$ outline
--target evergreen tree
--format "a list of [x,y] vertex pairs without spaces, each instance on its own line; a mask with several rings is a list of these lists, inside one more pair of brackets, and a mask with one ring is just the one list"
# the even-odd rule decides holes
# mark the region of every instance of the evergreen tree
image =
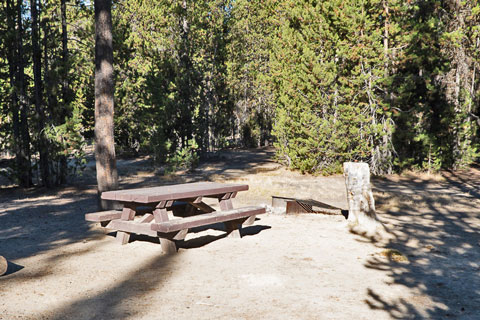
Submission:
[[228,53],[227,68],[228,84],[231,95],[235,102],[235,127],[237,136],[241,137],[244,145],[252,147],[266,144],[271,138],[271,133],[274,111],[274,104],[272,88],[269,84],[270,68],[270,55],[272,44],[272,36],[277,28],[276,14],[277,2],[269,0],[265,1],[252,1],[240,0],[234,2],[228,21],[227,47]]
[[[410,168],[433,170],[466,166],[477,160],[480,128],[479,91],[479,33],[480,5],[475,1],[331,0],[327,1],[225,0],[133,1],[119,0],[112,6],[113,56],[117,67],[111,76],[115,89],[114,135],[119,152],[152,154],[157,161],[194,163],[199,151],[206,152],[230,145],[259,146],[274,142],[278,158],[292,168],[307,172],[338,172],[343,161],[367,161],[375,174]],[[0,8],[0,146],[16,157],[4,172],[21,186],[28,187],[35,183],[50,186],[65,183],[73,160],[81,161],[84,142],[94,139],[95,81],[92,71],[95,67],[93,4],[82,0],[5,0]]]
[[[475,38],[475,22],[478,17],[475,13],[473,2],[464,2],[440,3],[436,1],[425,1],[405,6],[399,18],[409,39],[399,60],[393,86],[396,99],[395,103],[399,111],[395,118],[397,129],[395,143],[398,154],[397,163],[401,169],[412,166],[429,170],[462,166],[470,163],[476,159],[478,124],[472,121],[478,109],[477,92],[478,88],[477,71],[478,60],[476,50],[470,51],[467,47],[474,48]],[[466,26],[467,16],[470,27]]]
[[95,0],[95,150],[97,181],[97,187],[99,199],[99,206],[101,210],[112,209],[113,204],[100,198],[101,193],[105,191],[114,190],[118,189],[118,175],[116,165],[116,157],[115,153],[113,117],[114,107],[114,92],[113,67],[113,51],[112,42],[113,38],[111,10],[111,0]]
[[282,3],[279,29],[274,42],[271,74],[277,103],[277,115],[274,131],[277,141],[276,146],[279,157],[285,160],[289,166],[308,172],[334,172],[339,171],[344,161],[360,160],[369,162],[374,173],[390,172],[392,147],[391,142],[392,129],[388,102],[385,96],[386,76],[381,15],[384,9],[381,1],[338,1],[320,2],[313,5],[307,1],[299,3],[291,1]]

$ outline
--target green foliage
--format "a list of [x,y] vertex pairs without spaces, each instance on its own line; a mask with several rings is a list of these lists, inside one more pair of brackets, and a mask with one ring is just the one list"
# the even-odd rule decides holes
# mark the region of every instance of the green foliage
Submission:
[[397,128],[397,133],[394,138],[398,155],[397,164],[400,169],[413,166],[430,170],[461,167],[472,163],[477,157],[478,134],[479,126],[474,120],[478,111],[478,83],[475,79],[478,68],[478,35],[474,31],[479,21],[474,14],[474,2],[464,2],[458,7],[438,3],[434,1],[426,1],[417,6],[406,6],[398,20],[404,26],[405,40],[408,44],[402,54],[392,86],[396,99],[396,105],[400,111],[394,118]]
[[85,144],[85,140],[83,136],[83,127],[78,109],[74,111],[74,116],[66,120],[63,124],[56,126],[50,126],[46,128],[45,134],[48,139],[51,158],[50,158],[52,170],[52,174],[60,180],[61,172],[61,165],[62,159],[67,158],[70,163],[68,169],[71,174],[83,170],[85,162],[85,155],[84,151]]
[[[302,172],[321,173],[339,173],[343,161],[367,161],[375,175],[410,168],[432,171],[466,166],[477,160],[479,153],[480,6],[477,1],[330,0],[326,1],[262,0],[210,0],[188,1],[120,0],[113,4],[115,93],[115,140],[120,153],[152,155],[157,163],[166,163],[175,168],[193,168],[202,153],[229,146],[255,147],[274,143],[279,161]],[[6,1],[0,7],[0,147],[16,158],[8,162],[9,174],[21,184],[28,185],[23,173],[29,169],[41,150],[40,138],[46,134],[52,179],[61,183],[65,174],[65,163],[81,163],[83,145],[94,137],[94,47],[93,4],[81,0],[69,1],[67,6],[68,58],[63,60],[60,0],[48,1],[40,0],[40,46],[42,53],[42,110],[45,114],[45,125],[42,129],[34,104],[30,7],[22,2]],[[17,7],[21,3],[22,43],[18,42]],[[20,86],[20,60],[24,69],[24,83]]]
[[[226,88],[223,76],[225,67],[225,37],[226,1],[206,1],[186,2],[184,8],[182,2],[158,1],[119,1],[113,12],[114,17],[115,41],[114,45],[117,75],[115,133],[118,146],[126,150],[159,154],[165,149],[165,141],[169,140],[175,148],[184,148],[193,137],[199,144],[199,149],[206,151],[215,147],[220,140],[232,132],[231,123],[232,104]],[[158,160],[166,158],[159,155]]]
[[239,130],[236,140],[241,140],[241,144],[250,147],[264,145],[265,141],[272,140],[271,131],[274,116],[275,104],[270,84],[270,56],[273,39],[272,35],[276,29],[275,10],[277,6],[276,1],[269,0],[265,1],[252,1],[240,0],[232,3],[232,7],[227,24],[229,31],[227,35],[227,50],[226,73],[229,92],[235,102],[234,120]]
[[179,169],[194,170],[198,165],[199,159],[198,148],[198,144],[193,140],[188,141],[188,145],[182,148],[176,150],[169,156],[167,160],[167,164],[169,165],[171,170],[175,171]]
[[460,7],[436,1],[425,1],[417,3],[371,0],[367,1],[329,1],[313,4],[307,1],[284,1],[276,7],[277,30],[273,34],[270,67],[270,78],[277,108],[274,129],[278,157],[291,167],[306,172],[335,172],[343,161],[368,161],[374,173],[385,173],[410,167],[417,167],[429,170],[465,166],[476,160],[478,146],[478,112],[478,32],[478,4],[463,1]]
[[[87,120],[89,107],[93,104],[92,76],[93,64],[90,56],[94,47],[84,43],[93,43],[92,35],[91,10],[85,6],[83,1],[72,1],[67,7],[67,35],[71,40],[65,53],[62,47],[62,28],[60,0],[54,1],[39,1],[39,39],[38,43],[41,57],[40,87],[41,103],[38,109],[32,104],[35,100],[33,96],[32,33],[30,8],[23,3],[12,1],[2,3],[0,16],[4,14],[8,19],[0,19],[0,30],[5,26],[9,33],[2,33],[0,43],[5,44],[2,48],[1,61],[6,57],[5,64],[0,64],[0,81],[4,90],[0,90],[1,112],[2,125],[0,131],[2,150],[7,150],[16,156],[15,164],[11,166],[14,180],[23,186],[30,186],[33,181],[47,186],[64,183],[69,172],[81,168],[85,131],[83,126],[93,123]],[[25,172],[37,166],[39,160],[35,161],[35,166],[31,163],[42,151],[47,157],[42,165],[49,168],[48,182],[44,177],[25,176]],[[18,24],[22,24],[23,34],[19,33]],[[20,165],[19,158],[25,159],[26,164]],[[22,12],[20,22],[17,10]],[[40,142],[42,138],[46,139],[46,144]],[[19,106],[24,105],[24,112]],[[66,60],[62,57],[67,53]]]
[[378,24],[378,17],[381,12],[381,2],[375,1],[360,3],[356,1],[338,1],[320,2],[313,6],[308,2],[293,2],[283,2],[279,9],[283,14],[279,19],[275,42],[272,52],[272,78],[277,104],[276,120],[273,132],[277,139],[275,144],[279,158],[284,160],[291,167],[306,172],[321,172],[331,173],[339,171],[342,162],[356,160],[369,161],[374,172],[379,173],[391,170],[391,144],[390,139],[393,129],[390,123],[389,105],[385,98],[385,61],[381,40],[381,28]]

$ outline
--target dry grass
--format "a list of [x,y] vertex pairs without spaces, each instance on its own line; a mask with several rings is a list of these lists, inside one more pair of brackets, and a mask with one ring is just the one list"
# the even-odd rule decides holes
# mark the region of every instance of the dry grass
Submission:
[[388,260],[398,262],[409,262],[408,258],[402,253],[399,251],[395,249],[385,249],[378,254],[385,257],[388,259]]
[[408,170],[401,173],[403,174],[397,175],[392,175],[387,177],[393,181],[398,181],[405,180],[418,183],[419,182],[433,182],[437,183],[439,182],[443,182],[446,180],[442,174],[442,172],[428,172],[417,170]]

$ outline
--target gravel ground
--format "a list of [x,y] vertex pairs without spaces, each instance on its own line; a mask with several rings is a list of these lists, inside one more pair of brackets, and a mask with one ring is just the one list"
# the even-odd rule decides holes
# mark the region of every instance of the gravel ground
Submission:
[[[0,252],[9,262],[9,272],[0,278],[0,319],[369,319],[480,319],[480,218],[479,170],[475,168],[458,172],[444,172],[440,176],[413,174],[374,179],[377,214],[394,236],[390,241],[378,244],[348,232],[344,216],[315,214],[287,215],[276,210],[261,216],[253,226],[245,228],[241,239],[226,238],[221,225],[191,230],[176,255],[164,255],[156,238],[133,236],[127,245],[121,246],[98,225],[84,221],[84,213],[96,211],[96,199],[94,166],[87,166],[85,173],[64,187],[53,190],[22,190],[10,187],[0,188]],[[288,171],[272,161],[273,153],[270,149],[223,152],[205,162],[194,173],[180,172],[166,176],[145,158],[118,161],[122,188],[208,180],[249,184],[251,190],[238,194],[233,206],[271,204],[271,195],[316,199],[341,208],[346,206],[343,176],[316,177]]]

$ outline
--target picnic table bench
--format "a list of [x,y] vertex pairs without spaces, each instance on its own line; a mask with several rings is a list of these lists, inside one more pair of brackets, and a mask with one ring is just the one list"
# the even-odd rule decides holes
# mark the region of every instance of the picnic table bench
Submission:
[[[256,215],[265,213],[265,208],[258,206],[251,206],[234,209],[232,202],[238,192],[248,190],[248,185],[242,184],[227,184],[208,182],[199,182],[147,188],[131,189],[103,192],[101,199],[118,201],[123,204],[123,210],[113,210],[90,213],[85,214],[86,221],[100,222],[103,227],[117,231],[116,237],[121,244],[127,244],[131,233],[159,237],[162,250],[167,253],[177,252],[175,240],[184,240],[189,229],[221,222],[225,223],[226,231],[231,237],[241,237],[240,230],[242,225],[249,225],[253,223]],[[220,212],[216,210],[204,202],[202,198],[215,198],[219,200]],[[168,211],[174,215],[175,219],[170,219]]]

